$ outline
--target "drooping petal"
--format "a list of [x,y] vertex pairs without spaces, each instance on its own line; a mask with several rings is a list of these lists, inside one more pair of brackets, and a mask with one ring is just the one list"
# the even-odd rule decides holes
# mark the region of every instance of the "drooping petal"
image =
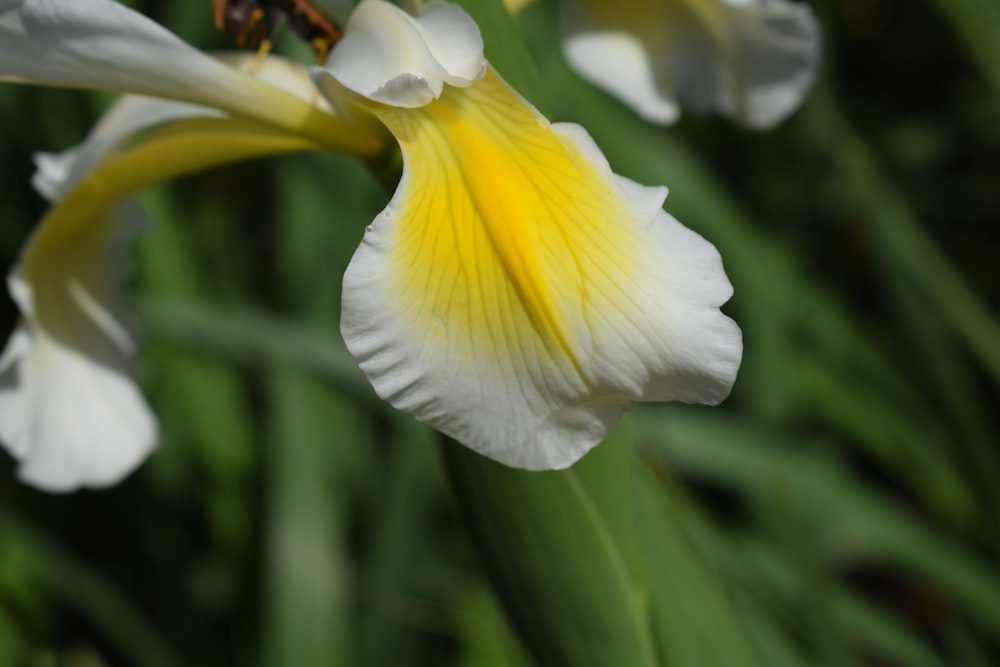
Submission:
[[[20,475],[27,482],[46,490],[67,491],[82,486],[101,486],[115,483],[142,461],[156,443],[154,422],[129,372],[135,347],[123,309],[123,284],[128,267],[125,246],[139,227],[136,207],[113,208],[113,203],[152,183],[220,164],[267,155],[314,149],[312,142],[245,119],[203,118],[180,120],[151,131],[126,151],[108,154],[67,191],[59,174],[49,175],[54,194],[65,193],[34,231],[9,282],[9,288],[24,316],[0,360],[0,442],[21,462]],[[71,156],[65,170],[69,175],[77,172]]]
[[799,107],[815,81],[819,71],[821,36],[818,22],[807,5],[776,0],[765,0],[756,4],[729,0],[732,31],[735,41],[730,64],[737,72],[736,81],[728,86],[728,92],[717,93],[716,107],[754,129],[768,129],[779,123]]
[[329,112],[302,98],[226,65],[187,44],[155,22],[113,0],[0,0],[0,80],[7,80],[70,87],[105,89],[164,98],[221,109],[232,114],[263,121],[317,138],[336,150],[363,155],[375,154],[382,146],[382,138],[348,126]]
[[482,76],[485,66],[482,41],[478,28],[469,16],[457,6],[441,2],[433,2],[425,6],[420,16],[412,17],[385,0],[362,0],[345,26],[345,36],[333,51],[323,70],[319,70],[314,76],[331,76],[347,88],[369,99],[394,106],[411,108],[425,105],[440,96],[445,85],[469,85]]
[[20,463],[19,476],[27,483],[49,491],[69,491],[82,486],[104,486],[116,483],[146,458],[157,442],[155,421],[130,373],[135,348],[122,309],[122,284],[128,272],[127,244],[145,221],[136,204],[123,205],[86,225],[75,226],[79,232],[31,250],[47,254],[40,263],[36,256],[29,264],[45,267],[46,271],[16,270],[10,278],[10,289],[24,316],[0,360],[0,440]]
[[636,399],[717,403],[728,394],[742,354],[739,328],[718,310],[732,292],[715,248],[660,209],[666,189],[644,187],[613,174],[600,151],[581,127],[550,124],[490,69],[482,81],[467,88],[445,88],[441,98],[419,109],[372,107],[401,143],[405,164],[404,177],[390,203],[369,228],[345,275],[342,323],[344,339],[381,397],[476,450],[508,465],[532,469],[561,468],[570,465],[604,437],[623,411]]
[[796,109],[814,82],[819,68],[820,35],[818,23],[807,5],[780,0],[630,0],[620,3],[605,3],[598,0],[574,0],[566,4],[563,16],[564,48],[568,61],[582,76],[623,100],[649,121],[667,124],[677,119],[671,108],[676,100],[697,111],[718,111],[749,127],[762,130],[774,126]]

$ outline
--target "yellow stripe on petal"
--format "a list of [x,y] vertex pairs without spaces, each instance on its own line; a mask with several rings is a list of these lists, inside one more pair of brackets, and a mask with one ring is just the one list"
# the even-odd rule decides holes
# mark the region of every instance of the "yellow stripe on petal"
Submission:
[[645,188],[614,175],[586,133],[576,126],[552,126],[490,69],[482,81],[465,88],[447,87],[440,99],[416,109],[375,106],[374,111],[400,141],[407,168],[393,200],[369,229],[345,276],[342,332],[380,396],[484,454],[510,465],[534,469],[567,467],[601,439],[632,400],[675,398],[717,402],[729,390],[739,358],[739,335],[735,325],[717,310],[731,291],[714,248],[661,212],[664,188]]
[[[449,89],[441,99],[419,110],[383,109],[379,114],[401,142],[407,159],[408,179],[417,201],[401,203],[410,222],[401,226],[401,239],[392,259],[396,265],[411,267],[397,277],[408,300],[426,300],[425,325],[457,318],[467,320],[471,341],[487,339],[537,340],[556,357],[575,368],[580,336],[587,331],[578,326],[579,315],[587,311],[590,301],[608,292],[607,284],[625,284],[635,279],[629,275],[630,259],[643,250],[633,235],[624,234],[615,211],[623,205],[618,194],[601,173],[491,71],[483,82],[471,88]],[[427,295],[423,286],[433,284],[440,286]]]

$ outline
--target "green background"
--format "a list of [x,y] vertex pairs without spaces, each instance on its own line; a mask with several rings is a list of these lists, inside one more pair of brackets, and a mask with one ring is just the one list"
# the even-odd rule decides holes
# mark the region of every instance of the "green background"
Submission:
[[[753,134],[717,117],[686,115],[674,128],[653,127],[570,73],[557,50],[554,8],[542,1],[512,22],[488,2],[466,1],[482,26],[490,59],[554,120],[579,121],[591,132],[617,172],[643,183],[670,186],[665,209],[718,245],[736,293],[725,309],[744,329],[745,360],[732,395],[720,408],[644,404],[631,412],[610,439],[566,475],[525,476],[494,470],[378,401],[342,345],[337,327],[341,275],[365,228],[388,197],[361,163],[328,154],[300,155],[217,170],[145,192],[140,199],[157,223],[136,245],[133,301],[143,339],[138,375],[161,424],[164,446],[136,473],[114,489],[51,496],[18,484],[10,457],[0,455],[0,666],[439,665],[730,665],[986,666],[1000,663],[1000,326],[995,315],[1000,293],[1000,6],[990,0],[811,2],[825,31],[823,75],[802,109],[775,131]],[[33,150],[59,151],[81,140],[111,96],[0,85],[1,256],[8,267],[46,205],[29,187]],[[208,0],[131,3],[201,48],[221,48]],[[278,47],[308,63],[311,54],[286,33]],[[17,320],[13,303],[3,300],[5,330]]]

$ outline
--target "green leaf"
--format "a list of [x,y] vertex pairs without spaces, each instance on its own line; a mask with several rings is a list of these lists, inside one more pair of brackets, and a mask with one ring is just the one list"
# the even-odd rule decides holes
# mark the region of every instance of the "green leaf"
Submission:
[[462,613],[459,618],[460,626],[461,652],[457,663],[465,667],[529,667],[532,663],[515,637],[507,627],[502,611],[498,606],[492,591],[482,586],[475,586],[465,593],[461,600]]
[[507,468],[450,441],[444,442],[442,449],[449,480],[485,569],[517,633],[540,665],[604,666],[608,665],[651,666],[657,664],[653,653],[642,585],[636,582],[632,548],[624,543],[637,516],[629,506],[624,526],[610,524],[610,517],[621,517],[621,498],[632,498],[631,452],[619,438],[611,437],[568,471],[532,472]]
[[863,564],[888,567],[930,584],[964,609],[982,625],[1000,634],[1000,577],[972,551],[930,529],[881,492],[850,476],[843,465],[817,448],[794,442],[761,426],[735,419],[712,419],[689,411],[661,410],[655,415],[648,412],[633,419],[642,445],[690,475],[710,480],[736,491],[751,502],[758,516],[777,521],[783,516],[809,527],[818,554],[828,568]]
[[362,496],[363,512],[359,520],[366,527],[367,538],[361,546],[359,561],[363,563],[358,579],[359,605],[358,621],[359,665],[367,667],[386,667],[403,664],[434,664],[440,651],[441,637],[454,635],[448,601],[463,584],[444,554],[453,553],[454,537],[442,529],[442,517],[449,516],[446,492],[432,433],[406,415],[397,413],[379,439],[367,443],[374,450],[368,480],[378,480],[367,485]]
[[753,605],[737,603],[732,580],[723,564],[726,552],[706,535],[705,526],[698,521],[697,511],[674,482],[657,480],[648,473],[640,479],[640,507],[645,563],[651,600],[653,631],[658,643],[662,664],[674,667],[707,667],[804,665],[796,650],[760,610],[751,611]]
[[354,637],[350,622],[353,605],[353,573],[345,560],[347,521],[357,464],[357,452],[369,437],[353,405],[303,373],[277,366],[267,379],[274,409],[267,446],[266,573],[266,612],[262,652],[265,658],[261,665],[284,665],[319,666],[354,663]]

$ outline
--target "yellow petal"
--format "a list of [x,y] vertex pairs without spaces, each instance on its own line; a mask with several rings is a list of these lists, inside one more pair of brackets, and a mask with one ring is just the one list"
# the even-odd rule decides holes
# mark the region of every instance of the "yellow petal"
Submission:
[[414,110],[377,105],[373,110],[400,142],[407,167],[392,202],[371,225],[346,274],[342,333],[378,393],[395,405],[484,454],[511,465],[533,469],[566,467],[601,440],[631,401],[675,399],[715,403],[727,395],[739,363],[741,348],[739,329],[717,309],[732,293],[715,248],[661,211],[665,188],[645,188],[613,174],[589,136],[579,126],[550,124],[491,69],[479,83],[465,88],[447,87],[440,99]]

